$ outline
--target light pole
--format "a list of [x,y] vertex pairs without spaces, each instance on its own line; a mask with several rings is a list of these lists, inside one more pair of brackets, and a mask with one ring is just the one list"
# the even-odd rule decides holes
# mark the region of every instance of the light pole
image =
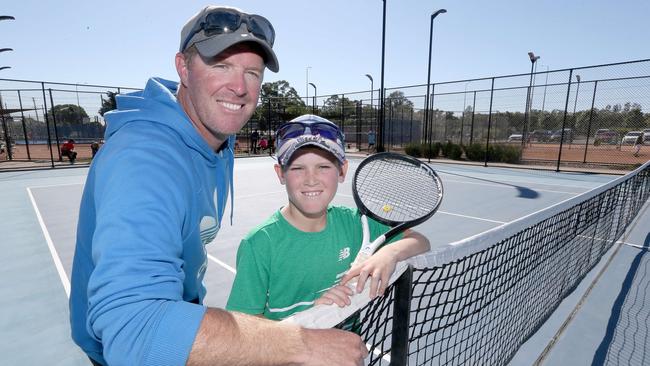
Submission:
[[[0,21],[5,20],[15,20],[15,17],[7,15],[0,15]],[[13,49],[9,48],[2,48],[1,47],[0,52],[13,51]],[[11,66],[2,66],[1,68],[0,66],[0,70],[3,70],[11,68]]]
[[460,139],[460,143],[462,146],[463,142],[464,125],[464,121],[466,106],[466,96],[467,88],[469,84],[472,81],[468,81],[465,86],[464,93],[462,116],[461,126]]
[[365,74],[366,77],[370,80],[371,84],[371,120],[370,127],[371,131],[373,127],[373,122],[372,122],[374,115],[373,103],[374,87],[374,82],[372,76],[369,74]]
[[316,115],[316,106],[315,108],[317,93],[317,88],[315,84],[310,82],[309,85],[311,85],[314,89],[314,93],[312,107],[312,114]]
[[544,93],[542,105],[542,112],[544,112],[545,108],[545,102],[547,87],[548,83],[549,67],[550,66],[546,65],[546,73],[544,89]]
[[383,134],[384,116],[384,80],[385,58],[385,43],[386,21],[386,0],[382,0],[383,4],[382,27],[382,49],[381,66],[380,99],[380,103],[378,119],[377,133],[378,137],[377,148],[377,152],[384,152],[384,146],[383,142],[384,138]]
[[530,116],[531,104],[531,100],[532,84],[533,78],[534,66],[536,62],[542,56],[536,56],[532,51],[527,53],[531,62],[530,80],[527,95],[525,111],[524,122],[524,129],[522,139],[522,146],[525,146],[526,142],[528,139],[528,133]]
[[575,75],[577,82],[576,95],[575,97],[573,115],[574,113],[574,120],[576,119],[576,115],[575,117],[576,112],[577,102],[581,78],[579,74],[577,74]]
[[311,69],[311,66],[307,66],[306,69],[306,98],[305,103],[307,107],[308,105],[308,100],[309,96],[308,92],[309,86],[309,69]]
[[[429,126],[429,99],[430,85],[431,63],[432,48],[433,32],[433,24],[434,20],[439,14],[446,13],[446,9],[439,9],[431,15],[430,20],[430,38],[429,43],[428,64],[427,89],[425,99],[425,117],[424,119],[425,127]],[[430,128],[426,128],[425,131],[428,132],[429,138],[429,144],[431,144],[431,133]],[[427,137],[425,134],[425,143]],[[429,153],[426,154],[430,155]]]

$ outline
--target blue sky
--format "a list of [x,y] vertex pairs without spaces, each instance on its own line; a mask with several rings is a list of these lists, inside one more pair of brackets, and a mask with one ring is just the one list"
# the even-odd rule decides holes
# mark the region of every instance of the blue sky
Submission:
[[[650,58],[648,17],[650,13],[650,0],[593,1],[507,0],[457,0],[453,1],[387,0],[385,87],[426,83],[430,13],[445,7],[448,12],[437,17],[434,24],[434,33],[431,80],[435,82],[530,72],[529,50],[540,56],[538,70],[565,68]],[[0,66],[12,66],[0,72],[0,78],[4,78],[141,87],[151,75],[177,80],[173,59],[178,47],[180,29],[188,18],[208,3],[202,1],[134,0],[99,1],[95,0],[44,1],[21,0],[3,2],[0,15],[13,15],[17,20],[0,22],[0,48],[9,47],[15,51],[0,53]],[[266,16],[274,24],[277,34],[275,49],[280,62],[280,70],[277,74],[267,71],[264,81],[287,80],[301,95],[305,94],[307,71],[309,66],[309,81],[317,85],[319,95],[369,90],[370,82],[364,75],[371,74],[379,88],[381,63],[382,0],[274,1],[233,0],[224,3]]]

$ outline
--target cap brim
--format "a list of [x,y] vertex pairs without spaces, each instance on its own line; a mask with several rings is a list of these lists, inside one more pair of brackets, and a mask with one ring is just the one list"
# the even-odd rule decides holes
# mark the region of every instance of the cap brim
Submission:
[[307,146],[312,146],[317,147],[332,154],[342,164],[346,161],[345,155],[345,151],[334,143],[326,139],[319,138],[315,140],[311,139],[304,141],[300,141],[295,139],[286,143],[287,145],[281,149],[283,151],[277,151],[276,155],[280,164],[284,166],[290,162],[292,157],[298,149]]
[[196,42],[194,44],[201,55],[205,57],[213,57],[224,51],[228,48],[241,43],[250,42],[255,43],[260,46],[264,53],[265,66],[270,70],[274,72],[279,72],[279,64],[276,56],[274,52],[267,42],[263,41],[249,33],[237,33],[222,34],[217,37],[210,38]]

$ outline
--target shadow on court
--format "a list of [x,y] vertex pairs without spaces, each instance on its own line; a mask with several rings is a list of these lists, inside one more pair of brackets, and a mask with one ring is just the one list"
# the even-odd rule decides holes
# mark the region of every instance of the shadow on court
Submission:
[[617,296],[612,307],[605,335],[595,352],[592,362],[592,366],[609,365],[650,365],[650,350],[646,351],[645,349],[648,338],[648,328],[650,317],[650,311],[647,306],[650,300],[648,284],[648,274],[650,270],[650,262],[647,255],[650,248],[650,233],[648,233],[644,241],[643,247],[639,248],[639,252],[634,258],[621,286],[621,290]]
[[[465,178],[487,182],[500,185],[509,186],[517,189],[518,193],[518,198],[532,199],[536,199],[539,197],[539,193],[536,191],[527,187],[512,184],[491,180],[457,173],[453,173],[448,171],[444,171],[445,174],[457,176]],[[437,170],[442,171],[443,170]]]

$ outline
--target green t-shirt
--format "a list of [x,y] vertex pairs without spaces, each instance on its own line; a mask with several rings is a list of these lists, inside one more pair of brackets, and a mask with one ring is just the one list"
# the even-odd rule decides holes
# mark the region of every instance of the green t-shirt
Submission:
[[[362,228],[358,209],[330,206],[328,210],[326,227],[321,232],[303,232],[294,227],[277,211],[267,221],[250,232],[241,242],[237,255],[237,272],[226,309],[251,314],[262,314],[268,319],[279,320],[312,306],[314,301],[339,280],[349,269],[360,248],[362,239]],[[371,241],[390,228],[369,218],[369,225]]]

